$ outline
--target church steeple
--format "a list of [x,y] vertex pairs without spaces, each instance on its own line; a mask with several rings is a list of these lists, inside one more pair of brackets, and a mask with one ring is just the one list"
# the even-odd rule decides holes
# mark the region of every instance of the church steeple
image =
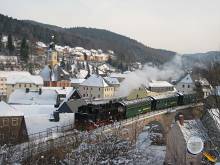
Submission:
[[54,65],[58,64],[58,54],[56,50],[55,51],[55,47],[54,36],[51,37],[51,42],[49,46],[49,48],[47,54],[47,64],[52,67],[53,69]]

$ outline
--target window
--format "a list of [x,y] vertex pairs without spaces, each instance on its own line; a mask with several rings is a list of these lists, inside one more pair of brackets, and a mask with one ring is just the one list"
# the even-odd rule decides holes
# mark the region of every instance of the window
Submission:
[[85,97],[85,94],[83,94],[83,97]]
[[1,133],[0,135],[0,139],[3,140],[4,138],[4,134]]
[[100,87],[99,90],[100,92]]
[[3,118],[3,126],[8,126],[9,125],[9,121],[6,117],[4,120]]
[[93,90],[93,88],[90,89]]
[[26,84],[24,84],[24,87],[26,87]]
[[190,85],[188,85],[188,88],[190,88]]
[[100,95],[98,95],[98,98],[100,98]]
[[14,89],[14,84],[12,86]]
[[19,84],[19,88],[21,88],[21,84]]
[[182,87],[184,88],[185,86],[183,83]]
[[12,126],[18,126],[18,119],[16,118],[12,118]]

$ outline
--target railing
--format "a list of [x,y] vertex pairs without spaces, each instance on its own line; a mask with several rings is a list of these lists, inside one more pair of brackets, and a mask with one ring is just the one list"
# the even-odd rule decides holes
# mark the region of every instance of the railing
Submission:
[[54,134],[63,133],[74,129],[74,124],[70,124],[68,125],[61,126],[57,126],[49,128],[48,127],[45,131],[37,132],[39,133],[30,134],[29,137],[29,141],[40,140],[38,139],[47,138],[53,136]]

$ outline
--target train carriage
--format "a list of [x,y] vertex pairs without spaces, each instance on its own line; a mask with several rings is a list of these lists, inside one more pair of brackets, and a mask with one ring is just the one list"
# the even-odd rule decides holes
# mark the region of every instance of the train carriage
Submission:
[[195,93],[186,94],[178,93],[179,97],[179,101],[178,105],[185,105],[197,102],[197,94]]
[[123,101],[119,102],[119,108],[123,109],[124,113],[125,111],[126,118],[129,118],[134,117],[138,115],[146,113],[151,111],[151,103],[152,99],[149,97],[145,97],[147,98],[139,99]]
[[165,93],[167,94],[162,94],[155,96],[151,96],[152,100],[153,98],[152,105],[152,110],[157,110],[164,109],[177,106],[178,104],[179,95],[176,93]]

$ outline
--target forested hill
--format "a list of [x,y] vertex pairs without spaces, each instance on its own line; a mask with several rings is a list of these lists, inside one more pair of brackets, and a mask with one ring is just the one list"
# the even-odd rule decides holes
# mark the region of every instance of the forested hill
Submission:
[[163,63],[171,59],[175,54],[175,52],[158,49],[151,48],[146,46],[141,43],[127,37],[106,30],[90,28],[79,27],[73,28],[63,28],[51,25],[44,24],[33,21],[25,20],[19,20],[9,17],[0,14],[0,33],[7,34],[11,33],[13,35],[17,37],[25,37],[30,40],[42,41],[48,44],[52,35],[55,35],[57,44],[64,45],[68,45],[72,47],[78,46],[83,47],[87,49],[101,49],[105,51],[110,49],[116,53],[117,58],[126,62],[130,62],[137,61],[144,62]]

